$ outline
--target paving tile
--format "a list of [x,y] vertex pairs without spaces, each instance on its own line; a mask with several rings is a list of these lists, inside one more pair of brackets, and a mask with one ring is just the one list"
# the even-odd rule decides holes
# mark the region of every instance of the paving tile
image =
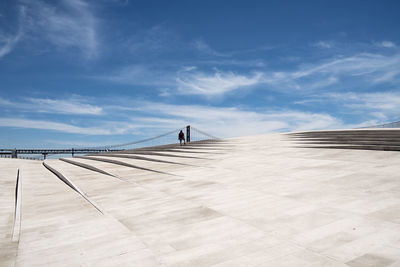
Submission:
[[367,253],[351,261],[347,262],[347,265],[354,267],[384,267],[389,265],[394,262],[393,260],[376,255],[371,253]]
[[[40,161],[32,161],[0,159],[0,266],[56,266],[352,266],[400,266],[400,182],[399,178],[400,154],[384,151],[345,151],[322,149],[308,149],[293,147],[285,135],[273,134],[262,136],[230,139],[229,151],[202,149],[192,150],[211,153],[198,153],[204,159],[170,157],[174,155],[194,155],[177,150],[146,156],[153,159],[181,162],[190,165],[181,165],[134,159],[114,159],[160,172],[153,172],[110,163],[78,158],[73,160],[94,166],[114,175],[110,176],[57,160],[46,161],[71,181],[81,191],[81,195],[43,167]],[[19,242],[11,242],[14,212],[15,173],[19,167],[23,171],[22,225]],[[100,212],[90,203],[95,203]]]

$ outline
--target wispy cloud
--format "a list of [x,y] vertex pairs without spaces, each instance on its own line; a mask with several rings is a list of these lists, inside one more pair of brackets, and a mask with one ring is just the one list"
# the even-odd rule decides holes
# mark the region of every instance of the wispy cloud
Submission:
[[226,57],[230,56],[230,55],[226,53],[222,53],[217,51],[209,46],[203,39],[200,38],[195,40],[194,39],[193,44],[194,48],[202,53],[207,54],[213,56],[222,57]]
[[400,93],[390,92],[364,93],[347,92],[349,93],[333,93],[326,95],[333,100],[337,100],[341,102],[346,106],[350,108],[355,109],[362,111],[368,110],[371,114],[378,114],[378,116],[382,118],[386,118],[392,115],[397,115],[400,108]]
[[314,47],[325,48],[330,48],[334,47],[334,46],[333,42],[329,41],[319,41],[311,45]]
[[375,44],[378,45],[376,46],[387,48],[393,48],[397,47],[395,43],[390,41],[383,41]]
[[26,12],[23,22],[24,26],[31,38],[35,39],[39,36],[57,47],[62,49],[67,48],[77,48],[88,58],[92,58],[98,55],[99,50],[99,46],[97,38],[97,21],[92,12],[89,4],[82,0],[62,0],[63,5],[57,7],[45,2],[38,0],[20,0],[22,6],[25,8]]
[[22,101],[12,101],[4,98],[0,98],[0,103],[3,107],[12,108],[16,108],[20,111],[28,111],[32,113],[45,113],[60,114],[83,115],[101,115],[105,112],[101,107],[88,104],[80,97],[75,96],[69,99],[64,99],[36,98],[26,98]]
[[147,52],[155,53],[159,53],[174,50],[178,48],[183,48],[183,44],[181,40],[179,35],[165,23],[162,23],[146,29],[139,30],[134,34],[130,36],[125,37],[122,43],[126,49],[126,51],[143,54],[144,50],[148,56],[152,56]]
[[134,85],[158,86],[163,87],[173,86],[177,83],[174,80],[174,76],[177,74],[172,71],[166,70],[160,70],[149,66],[141,65],[130,65],[122,68],[114,72],[101,76],[97,76],[92,78],[124,84]]
[[20,32],[13,36],[6,36],[0,35],[0,58],[1,58],[11,52],[22,37],[22,33]]
[[352,86],[359,87],[363,86],[368,87],[382,83],[391,83],[398,84],[398,77],[400,73],[400,54],[386,55],[366,53],[362,53],[353,56],[336,58],[317,63],[307,64],[300,65],[297,69],[289,71],[271,72],[265,72],[263,76],[263,82],[271,87],[269,88],[287,92],[300,91],[303,93],[307,92],[311,92],[318,89],[329,88],[333,85],[335,86],[334,90],[338,91],[351,88]]
[[368,53],[355,54],[357,55],[336,57],[317,62],[302,63],[290,70],[270,71],[264,66],[252,66],[248,71],[238,70],[234,71],[203,67],[199,68],[195,66],[180,68],[155,69],[145,65],[128,66],[108,75],[98,78],[110,81],[135,85],[143,85],[156,86],[160,88],[168,88],[172,90],[163,90],[163,94],[168,95],[174,94],[189,95],[196,95],[208,97],[217,96],[223,96],[228,93],[244,90],[257,86],[266,90],[277,91],[285,93],[308,93],[322,89],[328,89],[336,91],[348,90],[352,87],[369,87],[385,83],[399,84],[400,68],[400,54],[387,55]]
[[76,134],[95,135],[107,135],[114,134],[116,133],[105,128],[99,127],[92,127],[86,128],[64,123],[55,122],[42,120],[36,120],[16,118],[0,118],[0,127],[7,127],[24,128],[35,129],[56,131],[60,132]]
[[[260,108],[255,110],[251,108],[232,106],[223,107],[204,105],[192,105],[170,104],[125,99],[123,100],[111,100],[112,104],[104,104],[95,109],[91,106],[84,107],[81,113],[108,114],[113,114],[112,120],[106,116],[96,117],[96,120],[82,126],[82,117],[72,124],[56,121],[52,119],[12,118],[0,118],[0,126],[35,129],[85,135],[114,135],[137,134],[155,135],[189,124],[220,137],[230,137],[248,135],[305,130],[341,128],[347,127],[342,121],[329,114],[324,113],[300,111],[292,109]],[[74,110],[74,104],[54,101],[49,101],[45,99],[28,99],[29,103],[38,103],[63,106]],[[12,106],[16,103],[0,98],[0,103],[4,106]],[[62,112],[56,108],[52,107],[47,111]],[[390,110],[395,110],[397,106],[392,106]],[[334,97],[338,98],[341,96],[331,96],[331,100]],[[28,112],[25,116],[32,116]],[[378,108],[374,112],[379,112]]]
[[391,67],[398,66],[400,63],[400,55],[392,56],[385,56],[377,54],[372,54],[367,53],[354,56],[336,59],[320,64],[309,66],[302,67],[301,69],[291,74],[293,78],[300,78],[310,76],[316,74],[326,74],[331,75],[331,74],[351,76],[362,76],[367,74],[371,74],[379,72],[383,72]]
[[24,27],[21,22],[25,19],[25,13],[26,11],[24,7],[20,7],[18,10],[19,24],[17,28],[14,33],[10,34],[6,34],[1,31],[2,30],[0,27],[0,59],[11,52],[21,40],[23,38],[24,34]]
[[196,71],[192,71],[184,72],[180,73],[176,80],[178,85],[179,92],[182,94],[189,94],[210,96],[221,95],[238,89],[255,85],[261,82],[262,73],[255,73],[248,75],[243,75],[237,74],[233,72],[224,72],[217,70],[212,74],[207,74],[202,72]]
[[[196,105],[174,105],[151,102],[141,103],[141,110],[149,115],[153,115],[150,122],[154,125],[154,121],[157,120],[157,125],[172,128],[172,125],[179,127],[186,124],[191,124],[220,137],[228,137],[259,134],[265,133],[304,130],[334,128],[339,128],[343,127],[343,123],[339,120],[327,114],[323,114],[290,110],[265,110],[253,111],[235,107],[215,107]],[[154,116],[159,113],[169,119],[164,121],[161,117]]]
[[324,93],[317,95],[311,96],[305,100],[295,101],[295,104],[306,105],[312,105],[333,106],[338,109],[340,113],[349,115],[353,114],[357,114],[358,119],[361,120],[366,119],[368,125],[378,124],[400,119],[398,111],[400,110],[400,93],[391,91],[386,92],[376,92],[372,93],[356,92],[340,92]]
[[53,99],[43,98],[28,98],[27,100],[33,104],[27,107],[36,107],[37,112],[68,114],[94,115],[99,115],[103,114],[103,110],[101,107],[83,103],[76,99],[66,100]]
[[[200,71],[194,66],[181,68],[177,71],[152,69],[146,66],[136,65],[123,68],[114,73],[108,75],[96,77],[98,79],[126,84],[135,85],[158,86],[164,95],[176,94],[187,95],[218,96],[243,88],[247,88],[259,84],[262,80],[262,73],[254,72],[246,75],[236,73],[232,71],[222,71],[214,69],[212,72],[204,72]],[[168,90],[165,88],[173,88],[177,90]]]

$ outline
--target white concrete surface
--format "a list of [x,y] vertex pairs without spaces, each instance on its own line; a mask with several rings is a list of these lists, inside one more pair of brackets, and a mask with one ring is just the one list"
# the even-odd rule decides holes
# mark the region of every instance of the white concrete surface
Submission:
[[[101,209],[102,214],[95,207],[42,166],[40,161],[0,159],[0,266],[87,266],[354,266],[400,266],[400,152],[295,148],[285,135],[275,134],[233,139],[224,145],[193,150],[207,153],[163,152],[169,154],[200,156],[204,159],[177,158],[149,155],[145,157],[189,164],[180,165],[133,159],[109,158],[165,173],[158,173],[87,159],[73,159],[107,171],[117,177],[102,174],[57,160],[46,160],[48,164],[70,179],[88,199]],[[19,241],[12,242],[16,172],[21,168],[21,228]]]

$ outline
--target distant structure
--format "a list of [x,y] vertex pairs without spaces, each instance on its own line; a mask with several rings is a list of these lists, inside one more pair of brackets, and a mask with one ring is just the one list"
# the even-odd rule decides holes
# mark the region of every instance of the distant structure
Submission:
[[363,127],[360,129],[369,128],[400,128],[400,121],[396,121],[398,122],[395,122],[383,124],[372,126]]
[[[49,155],[54,155],[69,154],[73,157],[77,154],[87,154],[107,152],[114,152],[134,148],[138,148],[138,144],[145,144],[141,146],[148,146],[172,144],[175,142],[175,139],[171,137],[175,135],[176,132],[182,130],[182,131],[186,130],[186,142],[189,143],[192,141],[213,140],[220,139],[205,132],[190,126],[191,125],[187,125],[187,126],[152,137],[132,142],[112,145],[106,146],[90,147],[82,148],[60,149],[0,149],[0,156],[5,157],[18,158],[20,154],[27,155],[25,154],[34,155],[42,155],[44,160]],[[29,159],[40,159],[38,158],[26,158]]]

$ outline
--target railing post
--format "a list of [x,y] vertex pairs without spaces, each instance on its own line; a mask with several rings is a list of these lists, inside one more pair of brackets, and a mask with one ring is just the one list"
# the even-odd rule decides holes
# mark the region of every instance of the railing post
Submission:
[[186,126],[186,142],[189,143],[190,141],[190,125]]
[[18,157],[17,152],[17,150],[15,149],[13,150],[12,151],[12,158],[17,158]]
[[72,148],[72,157],[74,157],[74,148]]

